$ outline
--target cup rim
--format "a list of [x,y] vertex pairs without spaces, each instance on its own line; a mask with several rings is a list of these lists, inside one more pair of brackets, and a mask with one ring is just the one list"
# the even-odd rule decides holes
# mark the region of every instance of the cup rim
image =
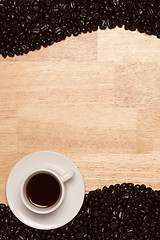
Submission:
[[[20,189],[20,193],[21,199],[24,205],[31,211],[35,213],[42,214],[47,214],[52,212],[58,209],[62,203],[64,199],[65,193],[64,183],[62,181],[60,175],[53,170],[52,169],[42,168],[38,168],[40,169],[35,169],[31,172],[29,173],[23,178]],[[47,208],[39,208],[35,206],[30,202],[25,194],[25,189],[28,181],[35,175],[39,173],[44,173],[48,173],[53,176],[57,179],[60,185],[61,189],[61,194],[59,200],[53,205]]]

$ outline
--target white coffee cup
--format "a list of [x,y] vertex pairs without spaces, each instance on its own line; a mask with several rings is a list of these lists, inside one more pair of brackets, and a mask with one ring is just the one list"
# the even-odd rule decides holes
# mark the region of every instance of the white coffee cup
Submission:
[[[27,208],[33,212],[40,214],[47,214],[52,212],[59,208],[63,201],[65,197],[65,182],[66,182],[73,177],[75,173],[74,172],[72,169],[66,172],[65,174],[61,175],[54,171],[55,170],[47,169],[36,169],[25,176],[21,184],[20,193],[22,202]],[[45,208],[40,208],[30,202],[27,196],[26,191],[26,187],[30,179],[34,176],[42,173],[51,175],[52,176],[56,179],[59,184],[61,192],[59,198],[56,203],[49,207]]]

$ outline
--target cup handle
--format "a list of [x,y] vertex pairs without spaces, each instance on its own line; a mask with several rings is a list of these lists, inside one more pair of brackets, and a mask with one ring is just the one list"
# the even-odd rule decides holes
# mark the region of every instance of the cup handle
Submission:
[[63,183],[64,183],[70,179],[75,175],[75,172],[72,170],[70,170],[61,176],[60,177]]

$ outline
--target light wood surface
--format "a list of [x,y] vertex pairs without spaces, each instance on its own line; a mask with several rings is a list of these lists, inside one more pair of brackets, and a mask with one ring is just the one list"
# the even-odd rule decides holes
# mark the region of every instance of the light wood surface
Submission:
[[122,29],[115,29],[95,32],[91,34],[84,34],[77,37],[72,37],[50,47],[34,52],[22,57],[9,58],[5,60],[0,57],[0,202],[6,203],[5,188],[8,175],[16,162],[29,153],[42,150],[51,150],[65,155],[72,160],[79,168],[85,180],[86,192],[107,185],[124,182],[143,183],[156,189],[160,189],[160,60],[160,39],[135,32],[129,32]]

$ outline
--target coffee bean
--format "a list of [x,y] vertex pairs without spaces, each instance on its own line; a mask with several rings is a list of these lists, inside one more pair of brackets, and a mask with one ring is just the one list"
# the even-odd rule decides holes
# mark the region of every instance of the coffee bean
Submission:
[[5,59],[7,56],[12,57],[16,55],[22,55],[40,48],[42,46],[46,47],[51,45],[56,42],[59,42],[72,35],[77,36],[82,33],[97,31],[99,28],[103,30],[107,28],[112,29],[117,26],[121,28],[123,25],[125,30],[135,31],[136,29],[141,33],[145,33],[149,35],[154,35],[158,38],[160,38],[160,26],[159,22],[160,16],[159,4],[158,0],[149,0],[146,4],[146,0],[137,1],[125,0],[68,0],[70,1],[62,0],[58,1],[50,0],[14,0],[6,1],[0,0],[0,53]]
[[160,191],[155,191],[151,188],[147,188],[144,184],[140,185],[134,185],[131,183],[123,183],[109,186],[109,187],[104,186],[102,189],[98,189],[94,191],[91,191],[85,195],[84,202],[81,209],[75,218],[67,224],[57,229],[46,231],[34,229],[27,226],[22,223],[14,216],[9,207],[4,204],[0,204],[0,239],[18,240],[76,240],[80,239],[89,240],[160,240]]

